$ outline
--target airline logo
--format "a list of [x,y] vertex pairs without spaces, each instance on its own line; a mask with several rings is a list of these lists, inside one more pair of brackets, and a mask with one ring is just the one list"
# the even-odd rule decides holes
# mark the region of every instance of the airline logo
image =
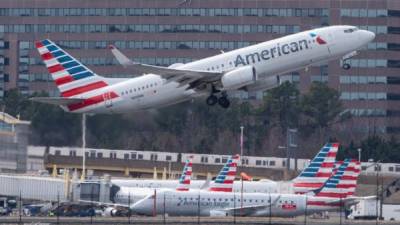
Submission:
[[328,180],[321,192],[316,195],[319,196],[328,197],[345,198],[354,195],[355,190],[357,185],[357,180],[359,175],[361,171],[360,166],[360,162],[356,160],[346,159],[338,169],[336,173]]
[[[97,76],[93,71],[89,69],[54,43],[48,39],[36,42],[36,47],[62,96],[67,98],[90,93],[101,88],[108,86],[102,77]],[[114,92],[108,92],[101,95],[94,95],[89,97],[80,103],[72,104],[68,106],[69,110],[74,111],[89,106],[105,101],[106,96],[109,99],[117,98],[119,96]]]
[[233,183],[236,175],[237,167],[238,162],[240,157],[239,155],[234,155],[229,159],[219,173],[215,180],[210,184],[209,191],[211,191],[232,192],[233,188]]
[[285,211],[290,210],[296,210],[297,206],[295,203],[284,203],[283,205],[282,203],[282,207],[281,205],[282,210],[287,210]]
[[178,191],[188,191],[190,187],[191,178],[192,172],[192,158],[189,158],[186,162],[181,176],[179,179],[179,183],[176,189]]
[[322,37],[313,32],[311,32],[310,35],[312,38],[315,38],[316,42],[321,45],[327,44],[327,43],[324,39],[320,38]]
[[325,200],[319,200],[318,197],[338,198],[343,199],[354,195],[355,190],[357,185],[357,181],[358,177],[361,172],[360,166],[360,162],[356,160],[346,159],[340,166],[335,173],[326,183],[320,190],[315,191],[315,197],[311,201],[307,201],[307,205],[322,206],[340,206],[340,203],[329,203],[329,200],[323,201]]
[[327,143],[319,152],[315,157],[310,163],[307,168],[304,169],[298,177],[294,179],[293,185],[295,193],[299,194],[303,194],[319,188],[323,186],[326,181],[331,177],[333,169],[335,164],[335,160],[339,145],[339,143]]
[[262,50],[245,55],[237,55],[235,61],[234,60],[235,67],[237,67],[241,65],[245,66],[246,65],[253,64],[261,61],[265,61],[282,56],[282,55],[286,55],[309,49],[309,47],[308,43],[306,39],[302,39],[302,40],[290,42],[291,43],[278,43],[274,46],[268,49],[262,49]]

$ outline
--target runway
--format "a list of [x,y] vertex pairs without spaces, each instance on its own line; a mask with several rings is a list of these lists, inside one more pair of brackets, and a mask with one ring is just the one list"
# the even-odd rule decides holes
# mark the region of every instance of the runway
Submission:
[[[262,224],[269,225],[267,224],[280,225],[302,225],[306,224],[311,225],[337,225],[341,224],[346,225],[376,225],[376,220],[346,220],[342,218],[342,220],[338,217],[333,217],[329,219],[312,219],[308,218],[305,222],[304,217],[290,218],[280,218],[258,217],[199,217],[165,217],[160,216],[154,217],[138,217],[94,217],[93,218],[87,217],[22,217],[21,221],[19,217],[0,217],[0,224],[74,224],[78,225],[87,224],[201,224],[205,225],[210,224]],[[379,221],[379,224],[398,224],[398,221]]]

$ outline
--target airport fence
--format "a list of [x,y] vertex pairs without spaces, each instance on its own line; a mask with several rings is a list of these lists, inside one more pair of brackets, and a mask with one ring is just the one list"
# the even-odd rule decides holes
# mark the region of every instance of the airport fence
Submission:
[[[325,224],[334,225],[353,224],[354,220],[347,219],[348,211],[341,201],[336,211],[332,212],[315,214],[309,205],[306,203],[302,214],[291,218],[281,218],[276,215],[277,209],[284,211],[299,210],[295,204],[284,202],[276,202],[272,204],[273,200],[270,194],[265,200],[264,205],[251,203],[262,212],[258,215],[250,213],[248,199],[243,198],[243,193],[236,193],[232,195],[233,199],[219,198],[210,199],[213,205],[222,204],[233,200],[233,203],[226,207],[232,210],[224,215],[214,215],[210,217],[204,210],[207,206],[206,202],[208,197],[203,196],[200,190],[197,197],[188,198],[188,207],[196,207],[196,213],[190,216],[169,216],[169,210],[167,202],[172,200],[165,195],[162,195],[160,191],[154,190],[154,203],[151,215],[145,216],[136,215],[134,211],[129,207],[122,207],[123,204],[101,204],[97,201],[98,197],[94,193],[91,197],[91,201],[85,201],[75,202],[65,201],[63,193],[58,192],[56,196],[50,196],[57,201],[43,201],[25,198],[21,191],[19,196],[7,197],[3,197],[0,214],[0,224],[13,223],[25,223],[46,222],[57,224],[77,223],[92,224],[112,223],[127,224],[249,224],[249,220],[253,224],[321,224],[321,220]],[[127,205],[131,205],[135,203],[132,198],[128,195]],[[378,224],[380,221],[370,221],[366,223]],[[110,209],[115,209],[112,214]],[[182,203],[185,199],[181,199]]]

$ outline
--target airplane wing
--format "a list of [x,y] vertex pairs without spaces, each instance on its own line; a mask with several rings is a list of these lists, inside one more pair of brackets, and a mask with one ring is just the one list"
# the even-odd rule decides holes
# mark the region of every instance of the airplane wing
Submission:
[[82,98],[72,98],[54,97],[33,97],[29,100],[41,103],[45,103],[48,104],[65,106],[71,104],[78,103],[84,101],[84,99]]
[[180,83],[180,87],[190,83],[190,88],[194,88],[199,85],[203,83],[211,83],[219,81],[224,73],[218,72],[214,72],[195,70],[190,70],[180,69],[158,66],[151,65],[135,62],[131,60],[127,57],[114,46],[111,45],[110,48],[112,53],[116,58],[119,63],[125,67],[130,69],[133,73],[140,74],[156,74],[164,78],[169,82],[174,81]]
[[125,204],[113,203],[109,203],[94,201],[83,200],[79,200],[79,202],[93,204],[100,206],[117,207],[125,208],[129,208],[129,205]]
[[227,214],[232,215],[234,214],[242,216],[249,216],[253,214],[259,210],[262,210],[271,207],[276,204],[279,200],[281,196],[278,196],[275,200],[268,204],[255,205],[247,206],[242,206],[244,207],[239,206],[234,208],[225,208],[224,210]]
[[363,200],[376,199],[376,196],[369,196],[361,197],[354,196],[350,197],[347,197],[347,198],[331,200],[326,203],[333,204],[343,203],[346,207],[348,207],[358,204],[361,201],[359,200]]
[[267,204],[269,205],[259,205],[247,206],[232,208],[224,209],[224,210],[228,215],[232,215],[249,216],[253,214],[259,210],[262,210],[271,206],[271,204]]

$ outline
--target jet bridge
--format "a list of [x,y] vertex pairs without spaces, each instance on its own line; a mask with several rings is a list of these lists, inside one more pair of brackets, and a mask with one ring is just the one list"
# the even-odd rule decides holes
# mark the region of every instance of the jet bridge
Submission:
[[75,184],[73,190],[74,201],[84,201],[93,202],[112,203],[116,194],[120,189],[118,186],[112,184],[109,176],[105,176],[104,179],[92,180],[88,180]]

